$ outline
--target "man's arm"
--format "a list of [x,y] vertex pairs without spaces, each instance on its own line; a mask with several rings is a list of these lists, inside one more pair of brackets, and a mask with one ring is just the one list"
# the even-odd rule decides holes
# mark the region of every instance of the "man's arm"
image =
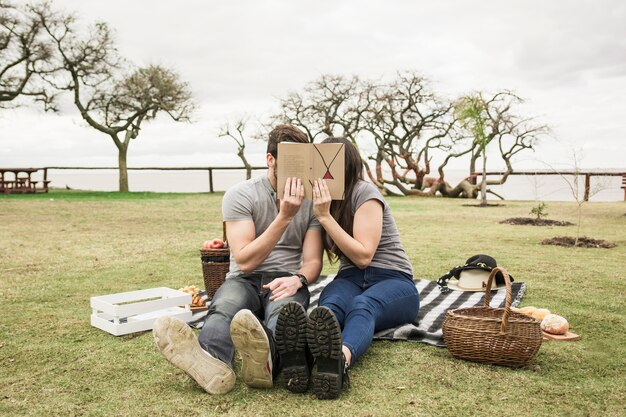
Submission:
[[226,232],[229,245],[239,268],[243,273],[251,273],[264,262],[274,248],[289,224],[298,211],[304,198],[304,188],[300,180],[295,178],[288,178],[283,199],[280,202],[279,214],[265,231],[259,236],[255,238],[255,228],[252,220],[226,221]]
[[[314,282],[318,277],[322,268],[322,260],[323,248],[321,234],[320,230],[309,229],[306,233],[303,245],[303,261],[301,267],[298,272],[304,275],[309,283]],[[280,277],[263,286],[272,291],[271,301],[278,300],[294,295],[302,286],[302,284],[297,276],[293,275],[288,277]]]

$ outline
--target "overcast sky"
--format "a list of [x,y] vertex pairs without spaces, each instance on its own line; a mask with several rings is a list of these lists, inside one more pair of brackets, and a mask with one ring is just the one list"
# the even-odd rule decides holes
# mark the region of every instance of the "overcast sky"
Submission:
[[[175,166],[240,165],[231,142],[217,138],[217,128],[225,121],[243,114],[263,116],[273,110],[277,99],[324,74],[356,74],[366,77],[391,77],[397,70],[417,70],[432,80],[435,91],[450,98],[474,90],[512,89],[527,100],[523,112],[538,116],[552,128],[551,139],[542,143],[535,154],[523,155],[517,167],[543,167],[535,159],[557,165],[570,159],[570,149],[584,149],[583,168],[625,168],[626,160],[626,2],[617,0],[597,1],[293,1],[219,1],[106,0],[52,0],[54,7],[75,13],[82,22],[105,21],[116,30],[117,43],[122,54],[137,65],[156,63],[175,69],[189,83],[199,107],[193,124],[175,123],[164,118],[143,125],[142,133],[129,147],[129,166]],[[0,166],[117,166],[117,151],[110,138],[88,127],[70,106],[60,114],[46,114],[32,107],[0,111]],[[263,164],[263,143],[251,144],[252,161]]]

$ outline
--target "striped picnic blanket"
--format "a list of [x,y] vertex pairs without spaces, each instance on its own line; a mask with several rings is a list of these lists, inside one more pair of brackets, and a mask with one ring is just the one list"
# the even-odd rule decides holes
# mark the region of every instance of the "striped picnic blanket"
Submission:
[[[424,279],[420,279],[414,282],[420,294],[420,309],[414,322],[377,332],[374,336],[375,339],[384,340],[400,340],[425,343],[436,346],[445,347],[442,332],[443,319],[447,310],[467,307],[482,306],[484,302],[484,292],[471,292],[451,291],[447,293],[441,293],[437,282]],[[324,287],[335,278],[335,274],[326,276],[321,276],[317,282],[309,286],[311,296],[309,308],[309,312],[318,305],[319,297]],[[512,287],[512,295],[513,299],[512,306],[518,306],[526,290],[525,282],[513,282]],[[492,291],[490,306],[495,307],[503,307],[505,302],[505,288]],[[200,312],[195,314],[190,324],[197,328],[202,327],[206,312]]]

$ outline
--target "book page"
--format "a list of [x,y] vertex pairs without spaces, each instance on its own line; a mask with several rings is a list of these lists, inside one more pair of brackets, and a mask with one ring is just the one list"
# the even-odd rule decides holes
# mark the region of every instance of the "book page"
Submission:
[[312,150],[312,162],[311,181],[318,179],[324,179],[328,187],[333,200],[343,200],[344,196],[345,182],[345,151],[344,144],[338,143],[325,143],[323,144],[311,144]]
[[309,182],[309,173],[311,169],[311,163],[310,144],[286,142],[278,143],[277,172],[277,195],[280,200],[284,195],[285,183],[287,178],[294,177],[300,178],[305,186],[305,198],[312,199],[311,189]]
[[333,200],[343,200],[345,184],[345,152],[344,145],[336,143],[328,144],[309,144],[284,142],[278,144],[277,173],[277,191],[279,200],[284,196],[285,182],[288,177],[296,177],[302,179],[305,189],[305,199],[312,199],[312,184],[314,180],[320,178],[325,180],[329,188]]

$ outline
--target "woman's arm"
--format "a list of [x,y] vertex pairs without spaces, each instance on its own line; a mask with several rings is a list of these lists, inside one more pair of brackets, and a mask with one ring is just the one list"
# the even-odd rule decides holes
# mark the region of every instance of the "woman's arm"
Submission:
[[383,207],[380,201],[372,199],[365,202],[356,211],[353,222],[353,236],[349,235],[330,214],[331,196],[325,181],[317,179],[314,184],[313,191],[314,210],[315,215],[328,234],[345,256],[349,258],[356,267],[363,269],[370,265],[379,243],[382,232]]

